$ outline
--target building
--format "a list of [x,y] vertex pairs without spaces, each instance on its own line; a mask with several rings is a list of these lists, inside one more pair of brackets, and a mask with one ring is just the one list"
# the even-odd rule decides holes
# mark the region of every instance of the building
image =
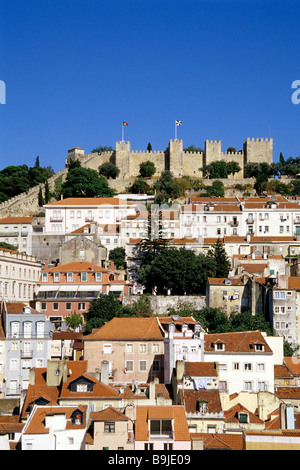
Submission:
[[88,362],[88,372],[102,371],[102,362],[107,361],[108,363],[110,382],[125,384],[134,381],[148,383],[156,378],[163,382],[164,374],[164,334],[157,318],[153,317],[147,318],[138,318],[134,317],[126,318],[121,318],[115,317],[100,328],[83,338],[84,346],[84,357]]
[[3,301],[12,302],[29,302],[33,297],[34,291],[39,279],[42,266],[34,257],[17,251],[9,250],[4,248],[0,248],[0,297]]
[[21,441],[22,450],[63,450],[76,451],[85,449],[85,439],[88,420],[88,409],[85,405],[73,406],[41,406],[35,405],[23,429]]
[[251,310],[251,303],[252,299],[251,290],[252,284],[248,276],[239,276],[241,277],[229,278],[208,278],[207,282],[206,297],[206,301],[207,307],[214,308],[220,308],[229,315],[231,312],[239,313],[244,311]]
[[29,383],[29,375],[31,367],[44,367],[50,358],[51,351],[50,322],[46,319],[45,314],[34,309],[23,303],[17,302],[11,303],[5,302],[2,306],[2,310],[3,326],[6,338],[6,354],[5,375],[4,394],[5,398],[9,398],[20,397],[22,393],[27,390]]
[[33,227],[37,225],[37,219],[34,217],[8,217],[0,219],[0,242],[4,242],[13,246],[14,246],[17,251],[28,254],[28,255],[32,255],[32,241]]
[[90,435],[87,439],[86,450],[116,450],[120,451],[125,450],[134,450],[134,424],[132,420],[123,413],[112,407],[107,408],[97,412],[91,412],[90,417],[93,425],[91,428]]
[[204,362],[217,362],[219,374],[219,386],[221,394],[224,392],[229,394],[238,393],[242,391],[254,392],[265,391],[274,392],[274,364],[275,364],[273,352],[266,339],[266,335],[258,331],[252,331],[248,332],[204,334]]
[[84,226],[88,223],[97,223],[100,225],[106,224],[115,225],[123,218],[136,213],[136,205],[123,199],[115,197],[109,198],[93,197],[95,198],[68,198],[44,205],[45,211],[45,220],[44,235],[51,235],[56,234],[61,235],[70,233]]
[[185,413],[184,406],[180,405],[174,405],[172,406],[141,406],[136,408],[135,435],[135,450],[166,451],[191,450],[191,440]]
[[35,297],[35,305],[38,310],[44,312],[47,318],[53,323],[57,325],[61,325],[65,317],[75,312],[81,314],[87,311],[92,300],[99,298],[101,294],[107,294],[111,293],[117,297],[130,296],[132,293],[132,283],[120,278],[119,272],[115,270],[113,261],[108,269],[97,265],[93,262],[81,261],[83,262],[72,262],[63,265],[59,264],[53,267],[48,267],[47,262],[42,272],[40,280],[37,286]]

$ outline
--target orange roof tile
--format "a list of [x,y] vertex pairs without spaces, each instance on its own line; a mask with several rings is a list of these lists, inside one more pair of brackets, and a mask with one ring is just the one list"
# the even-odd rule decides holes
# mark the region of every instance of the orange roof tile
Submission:
[[145,341],[150,340],[163,340],[164,336],[156,318],[155,317],[147,318],[139,318],[133,317],[127,318],[115,317],[100,328],[83,338],[84,341],[95,340],[116,340],[120,341],[125,340],[141,340]]
[[209,377],[207,376],[214,377],[218,376],[218,374],[216,368],[216,364],[213,362],[186,362],[184,363],[185,367],[185,374],[189,376],[195,376],[199,377],[202,376]]
[[72,262],[61,265],[56,266],[51,268],[43,269],[44,272],[87,272],[92,271],[90,272],[99,271],[104,271],[108,272],[110,270],[101,267],[97,265],[94,265],[94,269],[92,269],[92,263],[83,261],[84,262],[79,262],[75,261],[73,262]]
[[25,224],[30,223],[36,218],[34,217],[8,217],[0,219],[0,224]]
[[215,352],[214,344],[218,341],[222,341],[225,345],[225,351],[227,352],[246,353],[255,353],[255,349],[253,347],[254,344],[264,344],[264,351],[259,351],[259,354],[272,353],[272,351],[261,332],[259,331],[245,331],[241,332],[227,333],[222,333],[204,334],[204,347],[206,353]]
[[135,436],[135,441],[148,441],[150,437],[148,431],[148,421],[154,419],[169,419],[174,421],[174,440],[179,441],[190,441],[190,435],[187,421],[185,413],[184,406],[180,405],[173,405],[171,406],[165,405],[163,406],[137,406],[136,409]]
[[98,197],[90,198],[92,197],[74,198],[70,197],[70,198],[63,199],[52,203],[45,204],[44,208],[45,207],[58,206],[90,206],[109,205],[120,206],[118,205],[127,206],[135,206],[135,204],[128,202],[123,199],[115,197]]
[[222,433],[224,434],[212,433],[191,433],[191,440],[199,440],[203,441],[205,450],[243,450],[243,434],[228,434]]

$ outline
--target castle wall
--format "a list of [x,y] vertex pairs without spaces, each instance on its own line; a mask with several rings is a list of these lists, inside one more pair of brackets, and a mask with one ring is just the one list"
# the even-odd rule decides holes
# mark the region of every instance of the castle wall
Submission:
[[244,145],[245,163],[262,163],[264,162],[270,164],[273,162],[273,139],[271,138],[262,139],[256,138],[247,138],[244,142],[243,147]]

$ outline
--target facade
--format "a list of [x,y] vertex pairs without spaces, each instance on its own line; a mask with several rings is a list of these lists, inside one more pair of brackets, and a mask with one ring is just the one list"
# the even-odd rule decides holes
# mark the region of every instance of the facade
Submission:
[[108,362],[109,376],[111,382],[124,384],[134,381],[146,383],[157,377],[160,381],[163,381],[164,373],[164,335],[157,318],[153,317],[147,318],[116,318],[111,320],[101,327],[83,338],[84,344],[84,357],[88,362],[88,372],[102,371],[102,361]]
[[265,391],[274,392],[274,364],[275,364],[273,352],[266,340],[266,335],[258,331],[251,332],[204,334],[204,362],[218,362],[220,392],[224,392],[230,394],[245,391],[257,393],[261,391]]
[[32,256],[3,248],[0,248],[0,297],[3,301],[12,302],[29,302],[33,297],[34,291],[39,279],[42,265]]
[[86,450],[119,450],[117,451],[127,450],[131,451],[134,450],[134,424],[132,420],[124,414],[112,407],[110,407],[98,412],[92,412],[90,415],[93,425],[92,435],[87,444],[86,445]]
[[33,227],[38,224],[34,217],[8,217],[0,219],[0,242],[4,242],[14,246],[17,251],[28,254],[28,255],[32,255],[32,241]]
[[244,311],[251,310],[251,282],[247,276],[242,276],[238,278],[208,278],[207,282],[206,301],[207,307],[214,308],[220,308],[225,311],[228,315],[233,312],[238,313]]
[[82,405],[76,406],[41,406],[35,405],[23,430],[21,442],[22,446],[22,450],[63,450],[76,451],[85,449],[85,438],[88,419],[88,408]]
[[183,405],[174,405],[172,406],[141,406],[136,408],[135,435],[135,450],[166,451],[177,450],[191,450],[191,442],[190,435]]
[[6,338],[6,353],[4,398],[11,398],[20,397],[23,391],[27,389],[29,384],[29,375],[31,367],[43,367],[47,364],[47,360],[50,359],[51,349],[50,323],[47,320],[44,314],[36,310],[23,303],[16,302],[12,303],[3,303],[2,310],[3,325]]
[[97,223],[100,225],[107,224],[116,225],[122,218],[136,213],[136,206],[132,203],[119,198],[106,198],[96,197],[94,198],[68,198],[44,205],[45,211],[45,223],[44,234],[56,234],[61,235],[70,233],[84,226],[88,223]]
[[52,267],[45,266],[41,274],[40,280],[37,286],[35,297],[35,305],[38,310],[44,312],[47,318],[52,322],[56,324],[62,324],[64,318],[69,315],[75,312],[81,314],[88,310],[91,301],[98,298],[102,294],[107,294],[111,293],[120,299],[124,296],[130,296],[132,292],[132,284],[128,281],[121,279],[119,273],[115,270],[113,262],[108,269],[98,266],[93,262],[81,261],[83,262],[73,262]]

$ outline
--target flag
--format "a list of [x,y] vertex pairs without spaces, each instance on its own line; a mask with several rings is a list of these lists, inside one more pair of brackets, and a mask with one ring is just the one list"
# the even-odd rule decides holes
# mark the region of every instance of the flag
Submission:
[[128,123],[127,122],[123,122],[123,126],[128,127]]
[[182,125],[182,121],[176,120],[175,122],[176,126],[181,126]]

